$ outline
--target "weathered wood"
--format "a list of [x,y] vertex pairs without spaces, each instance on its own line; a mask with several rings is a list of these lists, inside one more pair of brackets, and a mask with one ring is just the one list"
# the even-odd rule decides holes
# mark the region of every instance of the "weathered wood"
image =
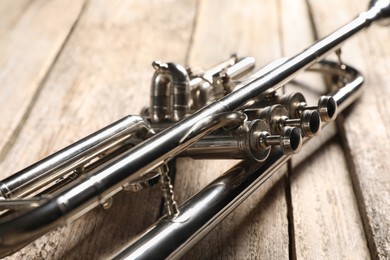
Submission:
[[[276,2],[264,1],[215,1],[200,1],[196,26],[193,38],[192,48],[190,49],[189,60],[190,65],[206,67],[226,59],[232,53],[255,56],[259,67],[280,56],[280,39],[277,33],[279,29],[279,20]],[[186,259],[210,258],[235,259],[261,258],[266,259],[272,258],[281,259],[288,259],[288,236],[287,209],[284,194],[284,180],[277,181],[283,173],[282,169],[275,180],[271,180],[268,184],[254,194],[216,227],[210,234],[185,256]],[[179,160],[175,185],[177,198],[181,201],[202,188],[232,166],[236,162],[222,161],[203,161]],[[272,183],[276,185],[267,193]]]
[[[306,152],[301,155],[296,159],[291,180],[291,190],[294,225],[295,250],[297,259],[307,259],[316,258],[337,259],[341,258],[354,259],[369,259],[369,254],[363,229],[347,168],[344,155],[340,145],[340,141],[330,125],[317,140],[305,147]],[[301,163],[296,162],[301,159]]]
[[[150,64],[154,59],[169,60],[184,62],[190,39],[194,15],[194,1],[149,1],[145,2],[133,1],[89,1],[78,23],[46,80],[29,115],[18,137],[1,166],[3,172],[10,174],[23,166],[33,162],[128,114],[138,114],[143,107],[149,103],[149,87],[153,70]],[[161,194],[157,187],[149,191],[145,191],[135,194],[120,194],[114,198],[114,206],[109,210],[95,209],[78,220],[39,239],[13,256],[13,258],[46,259],[92,259],[105,258],[119,248],[133,236],[156,220],[161,202]],[[59,16],[53,12],[50,16]]]
[[[1,165],[3,177],[130,113],[138,114],[142,107],[149,104],[149,88],[152,71],[150,62],[155,59],[185,63],[206,68],[224,59],[233,52],[243,55],[254,55],[261,66],[279,57],[296,53],[309,45],[313,38],[305,1],[200,1],[114,1],[90,0],[82,11],[82,2],[39,1],[31,3],[25,10],[15,2],[15,11],[9,13],[6,26],[0,28],[0,76],[2,105],[0,129],[0,146],[4,159]],[[389,50],[387,46],[390,34],[387,29],[371,28],[370,31],[347,43],[343,51],[345,60],[360,68],[367,77],[366,88],[370,88],[346,118],[340,134],[333,128],[326,130],[293,161],[293,171],[290,176],[291,187],[287,186],[283,177],[285,168],[241,205],[187,255],[184,259],[213,258],[233,259],[252,258],[256,259],[317,258],[368,258],[367,242],[373,258],[385,258],[390,255],[389,200],[389,176],[385,171],[389,166],[381,147],[389,147],[386,130],[389,123],[386,117],[386,98],[388,91]],[[160,194],[158,187],[136,194],[117,194],[111,210],[96,209],[74,222],[50,233],[13,255],[10,259],[86,259],[105,258],[136,234],[153,222],[159,216]],[[231,161],[205,162],[179,159],[175,187],[177,200],[181,203],[235,163]],[[313,10],[315,26],[320,36],[333,31],[365,7],[366,3],[330,0],[326,1],[310,1]],[[316,78],[304,79],[311,83],[320,84]],[[339,134],[346,143],[342,151]],[[1,39],[1,28],[8,30]],[[74,25],[81,12],[81,19]],[[351,171],[352,181],[347,174]]]
[[[28,115],[45,77],[56,58],[79,15],[83,5],[83,1],[52,1],[41,0],[32,2],[9,33],[4,32],[0,41],[0,82],[2,94],[0,96],[0,102],[6,105],[6,109],[0,110],[0,116],[2,119],[0,123],[0,132],[2,137],[0,140],[0,161],[2,160],[19,132],[24,120]],[[9,26],[16,21],[15,17],[8,21]],[[16,6],[16,3],[3,6],[3,8]],[[11,9],[11,14],[16,12],[12,12],[16,7]]]
[[[366,259],[369,255],[359,214],[343,152],[339,143],[334,127],[330,126],[305,145],[300,153],[292,159],[292,169],[290,173],[291,197],[291,213],[293,225],[293,241],[290,242],[295,245],[293,256],[298,259],[312,259],[316,258],[329,259],[338,259],[342,258],[353,259]],[[309,11],[306,5],[306,1],[282,1],[281,7],[283,28],[284,48],[287,55],[291,55],[315,42],[314,33],[309,17]],[[294,87],[305,94],[311,104],[319,97],[319,93],[327,93],[321,78],[310,76],[304,78],[300,76],[300,81],[305,83],[305,88]],[[299,19],[303,14],[307,15],[306,19]],[[288,94],[291,90],[287,85],[286,90]]]
[[[366,80],[365,85],[366,89],[361,99],[346,117],[344,122],[340,121],[340,126],[343,131],[344,147],[347,154],[348,164],[359,208],[371,254],[372,259],[387,259],[390,255],[390,177],[388,170],[390,166],[387,149],[390,143],[387,132],[390,124],[386,116],[388,112],[387,104],[390,91],[388,87],[390,79],[389,72],[390,67],[389,63],[390,51],[388,43],[390,35],[388,28],[372,27],[352,41],[348,42],[343,49],[343,56],[346,62],[351,63],[359,68],[365,76]],[[311,1],[315,19],[315,23],[320,35],[334,29],[336,21],[347,21],[348,17],[353,17],[359,12],[365,10],[367,3],[363,2],[337,1]],[[322,19],[327,12],[331,12],[334,19]]]
[[13,1],[3,0],[1,1],[0,2],[0,15],[1,19],[0,28],[0,39],[3,39],[13,28],[23,13],[27,8],[31,2],[32,1],[26,0],[15,0]]

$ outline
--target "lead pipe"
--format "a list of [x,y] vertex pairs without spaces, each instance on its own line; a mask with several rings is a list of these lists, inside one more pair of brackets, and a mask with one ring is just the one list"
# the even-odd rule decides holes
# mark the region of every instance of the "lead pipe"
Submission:
[[250,100],[259,96],[271,89],[277,89],[288,81],[298,72],[303,70],[321,59],[328,53],[335,50],[347,39],[368,26],[374,21],[390,16],[390,2],[386,0],[378,0],[374,6],[338,30],[319,41],[274,69],[262,77],[247,84],[217,101],[207,106],[169,128],[150,138],[106,165],[87,174],[64,190],[55,198],[50,200],[39,207],[12,219],[2,220],[0,227],[0,255],[4,256],[61,224],[74,219],[82,215],[120,191],[124,183],[134,181],[144,173],[150,171],[178,154],[198,139],[209,133],[208,129],[209,125],[204,120],[219,114],[236,110]]
[[[252,161],[244,161],[229,170],[206,187],[181,205],[179,209],[180,214],[173,216],[164,216],[157,222],[147,229],[147,231],[135,238],[122,248],[114,257],[116,259],[163,259],[170,258],[174,259],[179,258],[183,255],[206,235],[219,223],[258,188],[285,162],[292,156],[282,152],[281,148],[275,147],[266,161],[262,163],[255,163]],[[363,77],[355,70],[347,66],[347,71],[354,78],[346,86],[331,95],[336,101],[339,106],[338,113],[341,113],[347,106],[344,104],[349,104],[358,98],[361,93],[361,87],[363,83]],[[325,66],[335,66],[336,64],[329,62],[324,62]],[[307,137],[305,141],[310,140]]]

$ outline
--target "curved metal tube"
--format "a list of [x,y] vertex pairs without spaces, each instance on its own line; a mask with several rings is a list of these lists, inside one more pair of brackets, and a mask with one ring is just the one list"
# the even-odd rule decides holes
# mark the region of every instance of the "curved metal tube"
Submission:
[[[386,0],[378,0],[371,9],[362,13],[356,18],[338,30],[314,44],[300,53],[277,66],[261,77],[252,80],[240,88],[189,116],[165,130],[155,135],[114,159],[84,175],[61,191],[54,197],[49,199],[39,207],[28,211],[16,216],[7,216],[2,219],[0,225],[0,257],[9,254],[59,225],[77,218],[120,191],[125,183],[132,182],[138,179],[143,173],[148,172],[161,165],[167,160],[179,154],[186,148],[201,138],[214,130],[226,125],[242,120],[241,116],[233,117],[229,122],[217,120],[224,112],[231,116],[233,111],[243,107],[247,102],[281,86],[290,80],[296,73],[305,69],[322,59],[326,54],[338,48],[346,40],[376,20],[385,20],[390,14],[390,2]],[[177,82],[180,86],[177,92],[172,92],[172,99],[177,101],[172,116],[174,120],[184,115],[180,105],[184,104],[182,97],[184,90],[184,70],[183,75],[177,77]],[[334,94],[334,98],[341,109],[356,95],[340,90]],[[355,91],[362,82],[361,78],[357,73],[356,79],[350,83],[350,88]],[[258,182],[255,179],[253,184],[248,184],[242,191],[251,192]],[[275,154],[273,158],[264,162],[267,164],[286,157],[282,155]],[[229,202],[224,199],[229,208],[241,199],[234,199]]]
[[125,142],[129,142],[129,138],[136,134],[138,138],[145,139],[152,135],[153,131],[148,123],[141,116],[128,116],[94,133],[30,166],[16,173],[0,182],[0,193],[3,198],[15,198],[34,194],[42,188],[73,170],[83,167],[86,163],[113,148]]
[[[164,216],[144,233],[134,239],[127,245],[121,249],[114,259],[154,259],[171,258],[175,259],[180,257],[207,234],[222,220],[229,214],[268,179],[279,167],[291,157],[291,155],[287,155],[278,147],[274,147],[268,159],[262,163],[255,163],[252,161],[243,161],[228,171],[211,183],[204,189],[192,197],[180,206],[178,215],[172,216]],[[360,96],[363,82],[363,76],[356,70],[347,66],[347,73],[354,78],[344,87],[331,94],[339,106],[339,113]],[[322,62],[324,66],[336,67],[337,63],[327,62]]]
[[152,64],[156,71],[152,79],[151,96],[151,106],[150,110],[152,123],[158,123],[167,120],[174,122],[181,120],[187,114],[187,110],[190,92],[189,85],[190,83],[188,74],[184,67],[178,64],[172,63],[164,63],[156,61]]
[[[107,179],[101,179],[98,175],[101,171],[96,171],[83,175],[78,182],[80,185],[71,185],[69,188],[52,198],[48,198],[41,206],[25,212],[18,216],[9,216],[1,219],[0,226],[0,256],[4,256],[11,253],[29,243],[41,235],[60,225],[78,218],[107,199],[112,196],[103,196]],[[239,112],[231,112],[216,114],[206,118],[191,127],[184,136],[182,136],[181,144],[185,147],[211,132],[222,127],[230,127],[241,124],[246,120],[246,116]],[[132,152],[132,149],[121,156],[126,156]],[[117,189],[121,190],[124,183]]]

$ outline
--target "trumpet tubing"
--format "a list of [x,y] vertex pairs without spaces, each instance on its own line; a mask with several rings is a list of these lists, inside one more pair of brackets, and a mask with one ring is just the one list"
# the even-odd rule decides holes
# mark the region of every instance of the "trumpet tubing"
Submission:
[[[325,56],[338,49],[342,43],[374,22],[388,22],[390,15],[390,1],[386,0],[370,1],[370,8],[336,31],[289,59],[280,59],[253,73],[255,58],[233,56],[205,71],[192,70],[179,64],[156,61],[152,64],[155,71],[152,78],[150,105],[143,111],[141,116],[129,116],[69,146],[0,182],[0,207],[3,211],[0,221],[0,256],[8,255],[61,224],[74,220],[98,205],[109,208],[112,196],[123,190],[136,191],[160,184],[167,214],[145,232],[125,246],[117,253],[116,258],[131,258],[178,257],[182,255],[274,173],[289,158],[300,151],[304,143],[313,138],[342,111],[360,96],[363,78],[357,70],[343,63],[324,60]],[[211,183],[204,189],[180,206],[175,200],[167,164],[172,158],[184,156],[199,159],[241,159],[242,162]],[[298,73],[307,71],[320,72],[331,81],[330,91],[319,98],[317,104],[309,105],[302,93],[278,94],[278,88],[288,84]]]

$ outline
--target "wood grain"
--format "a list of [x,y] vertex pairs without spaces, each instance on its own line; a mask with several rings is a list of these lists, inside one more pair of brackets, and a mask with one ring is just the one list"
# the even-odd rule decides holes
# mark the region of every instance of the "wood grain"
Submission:
[[[148,104],[149,86],[153,71],[150,64],[155,59],[167,60],[168,58],[183,63],[189,43],[194,16],[190,11],[194,9],[195,1],[155,1],[151,2],[127,1],[89,1],[86,6],[77,26],[70,37],[43,86],[28,118],[24,124],[19,136],[1,167],[3,172],[10,173],[37,160],[130,113],[138,114],[142,107]],[[56,230],[36,241],[13,256],[14,259],[26,258],[33,259],[104,259],[136,234],[156,220],[161,202],[161,194],[158,187],[149,191],[132,194],[122,193],[115,197],[113,207],[107,211],[97,209],[65,227]]]
[[[306,146],[306,152],[296,158],[291,180],[292,205],[293,209],[296,252],[297,259],[309,259],[318,257],[328,259],[365,259],[370,258],[363,229],[351,183],[344,155],[340,144],[340,140],[333,129],[330,127],[322,132],[321,137]],[[302,159],[305,154],[306,158]]]
[[[313,259],[317,258],[324,259],[367,259],[369,255],[366,241],[344,155],[339,139],[333,125],[329,127],[303,147],[302,151],[292,159],[292,168],[290,174],[291,196],[291,211],[293,226],[293,236],[295,248],[293,254],[296,259]],[[289,55],[310,45],[316,39],[310,19],[296,19],[304,14],[310,15],[306,1],[283,1],[281,6],[283,26],[284,50]],[[295,87],[297,91],[303,92],[311,104],[315,104],[313,97],[319,98],[319,93],[327,93],[321,78],[310,75],[305,77],[300,76],[298,81],[306,87]],[[287,86],[285,91],[289,93],[291,88]],[[316,16],[315,12],[311,15]]]
[[[390,63],[389,64],[390,50],[388,43],[390,35],[388,28],[382,28],[374,26],[347,44],[343,50],[345,60],[360,69],[366,78],[365,91],[362,97],[345,119],[345,121],[340,121],[340,127],[343,132],[344,148],[346,152],[353,185],[371,254],[372,259],[387,259],[390,255],[390,180],[388,155],[389,140],[387,132],[390,122],[386,116],[388,109],[386,104],[390,93],[388,88]],[[335,28],[335,20],[345,21],[346,17],[354,17],[357,12],[365,10],[366,6],[365,2],[352,3],[348,1],[329,1],[325,4],[318,1],[312,1],[311,5],[316,14],[315,21],[320,36]],[[324,12],[332,12],[335,19],[320,19],[325,16]]]
[[[164,0],[142,1],[130,0],[46,1],[0,1],[2,20],[0,27],[0,99],[4,109],[0,110],[0,164],[2,178],[24,167],[128,114],[137,114],[149,101],[149,87],[153,71],[150,64],[153,60],[171,61],[206,68],[234,54],[255,56],[258,68],[281,56],[290,56],[309,46],[317,35],[321,37],[333,31],[367,7],[365,1],[330,0],[326,1],[294,0],[265,1],[255,0],[214,1],[202,0]],[[241,205],[186,255],[183,259],[368,259],[387,259],[390,255],[390,176],[386,170],[390,168],[386,151],[390,141],[387,132],[390,122],[386,115],[389,92],[390,50],[388,46],[390,35],[388,28],[371,28],[366,32],[347,42],[343,51],[345,61],[360,69],[367,78],[365,95],[337,122],[338,126],[327,129],[292,161],[288,179],[284,178],[288,167],[283,167],[278,173]],[[53,231],[13,255],[8,259],[104,259],[159,217],[161,201],[159,187],[133,194],[121,193],[115,196],[111,210],[95,209],[76,221]],[[176,198],[181,203],[233,165],[236,161],[196,161],[188,159],[178,159],[175,183]],[[309,90],[316,95],[325,88],[321,78],[315,76],[298,77],[305,84],[292,89],[307,89],[308,84],[315,87]]]
[[1,1],[0,2],[0,15],[1,19],[0,28],[0,39],[7,37],[7,34],[12,31],[15,25],[24,12],[28,7],[31,2],[32,1],[26,0],[17,0],[11,1],[3,0]]
[[[24,119],[27,117],[48,71],[52,65],[56,58],[79,15],[83,5],[83,1],[54,1],[38,0],[30,3],[20,19],[16,18],[20,12],[21,7],[16,4],[8,4],[3,8],[10,7],[10,14],[5,16],[13,19],[8,19],[8,29],[13,28],[7,33],[4,32],[0,41],[0,83],[2,90],[2,95],[0,95],[0,102],[7,105],[7,109],[1,109],[0,114],[1,119],[0,126],[0,132],[2,136],[0,140],[0,161],[2,160],[19,132]],[[62,11],[66,8],[67,12]]]
[[[247,1],[230,1],[228,5],[223,1],[200,1],[196,27],[189,56],[189,64],[197,65],[205,67],[223,60],[231,53],[235,52],[241,55],[253,55],[256,59],[259,67],[281,56],[281,40],[276,32],[279,30],[279,16],[276,2],[264,1]],[[232,259],[269,258],[284,259],[288,258],[288,236],[287,209],[284,192],[284,178],[280,179],[286,169],[285,167],[265,186],[254,194],[216,227],[211,233],[184,257],[188,259],[197,259],[201,256],[206,259],[218,258],[223,259]],[[178,165],[175,187],[178,199],[182,201],[203,187],[232,166],[236,162],[222,161],[203,161],[181,160]]]

